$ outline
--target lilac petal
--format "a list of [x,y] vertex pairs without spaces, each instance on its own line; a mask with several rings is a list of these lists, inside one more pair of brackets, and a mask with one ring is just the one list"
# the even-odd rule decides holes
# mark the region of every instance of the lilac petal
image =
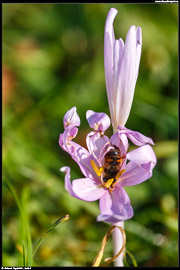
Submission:
[[113,122],[114,114],[113,109],[112,94],[113,88],[112,90],[113,84],[113,65],[114,45],[115,39],[114,35],[113,22],[118,11],[115,9],[113,8],[112,7],[108,13],[105,25],[104,40],[104,61],[105,77],[107,93],[109,106],[110,111],[111,119]]
[[87,147],[90,153],[92,158],[96,163],[98,166],[102,166],[102,162],[101,162],[105,154],[109,148],[110,147],[112,148],[108,137],[104,135],[100,135],[102,134],[98,132],[91,132],[87,135],[86,140]]
[[64,131],[64,133],[60,134],[59,140],[59,144],[64,151],[68,152],[71,156],[76,162],[79,166],[81,170],[85,177],[89,177],[93,179],[97,177],[92,167],[90,162],[92,158],[91,157],[90,153],[83,147],[76,143],[72,141],[72,137],[73,139],[77,133],[77,128],[70,125]]
[[115,40],[114,32],[113,27],[113,22],[117,13],[116,9],[112,8],[109,12],[106,20],[104,38],[104,60],[105,76],[107,93],[111,119],[114,131],[116,131],[118,125],[125,125],[127,121],[130,111],[132,104],[136,82],[137,81],[142,45],[142,32],[140,27],[131,26],[128,32],[126,37],[125,44],[121,38],[119,40]]
[[117,97],[119,89],[119,80],[121,68],[123,58],[124,50],[124,43],[122,39],[120,38],[119,40],[115,40],[114,47],[113,64],[113,75],[112,92],[111,97],[113,106],[112,111],[114,115],[112,122],[113,126],[113,128],[115,123],[117,116],[116,118],[117,108]]
[[105,193],[100,199],[99,205],[100,209],[100,214],[97,218],[97,221],[105,221],[109,223],[115,224],[121,221],[126,220],[132,217],[133,215],[133,210],[131,204],[130,206],[130,201],[128,196],[124,188],[120,187],[121,188],[115,187],[114,191]]
[[137,44],[136,35],[136,28],[133,24],[133,26],[131,26],[127,34],[125,43],[124,47],[123,56],[120,73],[118,87],[116,99],[116,124],[115,122],[116,127],[116,129],[119,124],[124,126],[126,124],[130,111],[133,99],[135,87],[136,79],[136,42]]
[[135,145],[140,146],[144,145],[145,144],[150,144],[154,145],[154,143],[152,139],[136,131],[133,131],[124,127],[125,126],[118,126],[118,131],[119,129],[121,134],[126,134],[126,135]]
[[113,52],[115,39],[113,26],[113,22],[118,11],[115,9],[113,8],[112,7],[108,13],[105,25],[104,40],[104,62],[105,72],[106,84],[108,93],[110,93],[112,89],[111,90],[112,84],[112,78],[113,60]]
[[137,27],[136,32],[136,37],[137,41],[136,46],[136,80],[137,80],[139,68],[140,61],[142,48],[142,31],[141,27]]
[[121,170],[124,169],[125,169],[126,164],[127,160],[126,156],[129,144],[128,145],[128,140],[125,134],[120,134],[120,133],[118,130],[116,133],[111,136],[110,140],[112,144],[116,146],[120,149],[121,157],[122,159],[123,157],[123,162],[121,166]]
[[120,38],[119,40],[115,40],[114,47],[113,64],[113,71],[114,79],[116,82],[117,83],[113,85],[116,86],[114,85],[118,86],[116,84],[118,83],[118,79],[120,71],[121,64],[123,56],[124,47],[124,43],[122,39]]
[[92,158],[91,157],[89,153],[86,149],[74,142],[71,142],[68,153],[71,155],[71,156],[76,162],[79,166],[81,170],[85,177],[90,177],[92,179],[97,179],[97,176],[94,171],[92,167],[90,162]]
[[70,143],[73,138],[75,138],[78,132],[78,128],[74,127],[76,126],[70,125],[68,126],[67,127],[61,135],[60,133],[59,140],[59,144],[63,150],[69,152],[71,147],[70,148],[71,144]]
[[91,128],[95,130],[100,132],[104,132],[105,130],[109,128],[110,124],[110,119],[108,115],[104,113],[97,113],[91,110],[88,110],[86,113],[86,117],[89,124]]
[[70,141],[74,138],[75,138],[78,132],[78,128],[74,127],[76,126],[69,125],[66,129],[65,127],[64,133],[60,134],[59,141],[59,145],[64,149],[62,150],[68,151],[68,146]]
[[110,124],[110,120],[107,114],[103,113],[97,113],[91,110],[88,110],[86,114],[86,117],[90,126],[90,127],[94,129],[94,131],[89,133],[86,138],[86,142],[87,146],[92,158],[96,162],[98,166],[102,166],[101,161],[104,155],[103,154],[106,150],[107,148],[110,144],[109,139],[108,137],[104,135],[104,131],[108,128]]
[[76,126],[80,126],[80,119],[76,111],[76,107],[73,107],[69,110],[68,110],[64,116],[63,121],[64,125],[64,129],[65,128],[70,125]]
[[143,164],[146,163],[151,162],[155,165],[157,161],[156,155],[155,154],[151,146],[149,145],[145,145],[138,148],[127,153],[127,158],[130,160],[135,162],[139,164]]
[[69,193],[70,195],[76,198],[78,198],[78,197],[74,192],[72,188],[72,185],[70,179],[70,168],[67,166],[63,167],[60,169],[60,171],[65,173],[65,188]]
[[122,134],[118,131],[112,135],[110,139],[110,141],[112,144],[113,145],[117,146],[119,148],[122,155],[126,155],[128,148],[129,145],[128,142],[127,136],[124,134]]
[[73,181],[72,184],[72,188],[74,193],[77,195],[79,199],[87,201],[93,201],[97,200],[104,195],[107,191],[108,190],[102,187],[98,187],[100,186],[100,182],[96,181],[91,180],[93,179],[85,178],[81,178],[83,179],[78,179]]
[[120,66],[120,53],[122,53],[122,47],[120,51],[120,46],[121,42],[120,44],[119,40],[115,40],[114,45],[113,63],[113,80],[114,86],[117,86],[118,81],[118,77]]
[[133,150],[127,154],[127,158],[131,161],[126,165],[126,170],[122,175],[119,180],[119,182],[116,186],[131,186],[139,184],[150,178],[152,175],[152,171],[155,166],[157,161],[156,156],[151,146],[149,145],[145,145]]

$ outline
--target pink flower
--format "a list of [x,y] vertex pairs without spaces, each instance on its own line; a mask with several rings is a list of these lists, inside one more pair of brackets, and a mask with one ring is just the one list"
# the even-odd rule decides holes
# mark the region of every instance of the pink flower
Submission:
[[[138,72],[140,60],[142,43],[142,36],[140,27],[131,26],[127,34],[125,44],[122,39],[115,40],[113,26],[114,19],[117,13],[117,9],[111,8],[108,14],[105,27],[104,44],[104,60],[106,85],[112,125],[115,133],[109,139],[104,133],[111,124],[108,116],[104,113],[97,113],[88,109],[86,116],[89,126],[94,130],[87,134],[86,140],[87,148],[86,149],[73,141],[77,134],[80,123],[80,119],[76,111],[76,107],[71,108],[64,116],[64,131],[59,138],[59,144],[64,151],[68,152],[79,166],[84,177],[71,182],[70,177],[70,167],[61,167],[61,171],[65,173],[65,188],[70,195],[81,200],[90,201],[99,200],[100,214],[97,218],[98,221],[105,221],[117,225],[122,221],[129,219],[133,216],[133,210],[128,195],[123,187],[136,185],[150,178],[154,167],[157,161],[156,156],[150,144],[154,144],[152,140],[138,132],[128,129],[124,127],[129,115],[132,103],[136,81],[138,76]],[[128,139],[138,147],[134,150],[128,152]]]
[[104,38],[104,62],[106,85],[107,93],[111,118],[113,127],[116,132],[118,125],[125,126],[129,115],[133,99],[136,82],[137,80],[140,61],[142,45],[142,33],[140,27],[131,26],[128,32],[126,37],[125,44],[121,38],[116,40],[114,35],[113,24],[114,19],[118,11],[112,7],[109,12],[106,20]]
[[[152,140],[136,131],[132,131],[122,126],[118,126],[116,133],[112,135],[110,140],[104,133],[110,125],[110,118],[104,113],[98,113],[88,110],[86,114],[87,121],[93,130],[87,135],[86,139],[87,149],[72,141],[77,135],[78,130],[77,126],[80,126],[80,120],[75,107],[73,107],[64,115],[64,131],[59,138],[59,144],[63,150],[69,153],[79,166],[84,176],[85,177],[71,181],[70,180],[70,167],[64,167],[60,170],[65,173],[65,188],[71,196],[86,201],[94,201],[99,199],[100,214],[97,218],[97,221],[105,221],[116,225],[119,221],[123,221],[132,217],[133,215],[133,210],[128,196],[124,188],[126,186],[131,186],[139,184],[152,176],[152,171],[156,163],[156,157],[150,145],[148,144],[154,144]],[[116,175],[112,175],[110,179],[105,179],[105,174],[107,155],[111,149],[120,153],[119,160],[119,171]],[[128,152],[128,139],[130,140],[139,147],[132,151]]]

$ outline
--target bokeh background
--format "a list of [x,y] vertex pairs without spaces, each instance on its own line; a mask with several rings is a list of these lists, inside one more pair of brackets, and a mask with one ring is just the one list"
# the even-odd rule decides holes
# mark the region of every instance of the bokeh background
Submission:
[[[19,209],[14,198],[6,186],[6,179],[11,183],[28,218],[33,246],[52,223],[66,214],[70,214],[70,219],[57,227],[44,241],[35,255],[33,262],[33,266],[91,266],[101,244],[102,239],[110,226],[104,222],[96,223],[96,217],[99,213],[98,202],[83,202],[72,197],[64,190],[64,176],[58,169],[65,165],[70,166],[72,180],[82,176],[79,168],[67,153],[63,152],[58,145],[59,134],[63,132],[63,116],[68,109],[76,105],[81,123],[76,141],[85,146],[86,135],[90,130],[85,115],[88,109],[109,114],[105,85],[103,52],[104,27],[107,14],[110,8],[114,7],[119,11],[114,22],[115,36],[124,38],[131,24],[142,27],[143,42],[140,69],[131,111],[126,127],[136,130],[153,139],[155,143],[154,149],[158,159],[152,178],[140,185],[126,188],[134,210],[134,218],[125,222],[127,241],[126,249],[132,253],[139,266],[152,267],[178,266],[178,145],[177,141],[178,135],[178,4],[36,4],[3,4],[3,9],[3,163],[2,204],[3,232],[3,266],[22,266],[22,222]],[[104,258],[112,255],[113,248],[111,238],[105,250]],[[127,255],[125,265],[134,266],[131,258]],[[112,132],[111,127],[106,134],[110,136]],[[110,266],[102,261],[102,266]]]

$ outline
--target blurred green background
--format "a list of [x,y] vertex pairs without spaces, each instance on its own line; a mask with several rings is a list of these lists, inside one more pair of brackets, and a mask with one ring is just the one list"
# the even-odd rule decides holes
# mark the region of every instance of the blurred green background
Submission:
[[[79,168],[67,153],[63,152],[58,145],[59,134],[63,132],[63,116],[68,109],[75,105],[82,121],[76,141],[85,147],[86,134],[90,131],[85,115],[88,109],[109,114],[105,85],[104,68],[104,29],[107,13],[112,6],[119,11],[114,22],[115,36],[124,38],[131,24],[142,27],[143,42],[140,68],[132,108],[126,127],[136,130],[153,139],[155,143],[154,149],[158,159],[152,178],[140,185],[126,188],[134,210],[134,218],[125,222],[127,242],[126,248],[133,254],[139,266],[152,267],[178,266],[178,145],[177,141],[178,135],[178,4],[13,4],[3,4],[3,10],[3,164],[2,206],[3,228],[3,266],[22,266],[22,223],[20,213],[14,198],[7,188],[6,179],[10,182],[16,191],[25,212],[28,218],[33,246],[48,227],[59,218],[66,214],[70,214],[70,219],[57,227],[44,241],[34,257],[33,266],[91,266],[99,250],[102,239],[110,225],[95,220],[99,212],[98,202],[83,202],[72,197],[64,190],[64,174],[59,171],[60,167],[67,165],[71,167],[71,179],[83,177]],[[111,238],[105,250],[104,258],[111,256],[113,251]],[[133,265],[129,256],[125,265]],[[106,133],[109,137],[112,133],[111,127]],[[102,261],[101,265],[110,266]]]

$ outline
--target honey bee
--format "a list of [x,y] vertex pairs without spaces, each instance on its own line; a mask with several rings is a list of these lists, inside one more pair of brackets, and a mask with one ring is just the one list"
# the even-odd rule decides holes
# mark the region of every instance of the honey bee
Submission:
[[117,177],[119,173],[122,166],[123,158],[121,157],[121,153],[119,148],[114,145],[113,146],[114,148],[109,151],[105,156],[104,168],[102,177],[104,182],[107,182],[108,180],[113,178],[114,179],[112,183],[115,183]]

